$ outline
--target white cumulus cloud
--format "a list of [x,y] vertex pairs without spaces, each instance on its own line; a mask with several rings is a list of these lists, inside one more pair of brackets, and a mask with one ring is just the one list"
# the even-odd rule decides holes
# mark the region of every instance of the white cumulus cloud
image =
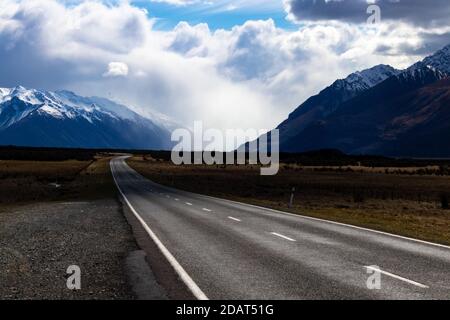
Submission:
[[127,64],[122,62],[111,62],[108,64],[108,68],[107,71],[102,75],[105,77],[109,77],[126,76],[128,75],[129,69]]
[[77,1],[68,6],[57,0],[0,0],[0,87],[21,85],[52,90],[65,88],[87,95],[100,95],[130,105],[143,114],[155,110],[171,117],[187,126],[192,126],[194,120],[204,120],[206,126],[220,129],[235,128],[271,129],[279,123],[304,100],[335,80],[357,70],[384,63],[399,67],[405,67],[450,41],[447,37],[450,26],[415,27],[405,22],[397,23],[389,21],[375,26],[362,26],[344,22],[309,22],[299,26],[296,30],[279,29],[272,20],[250,21],[227,30],[211,30],[207,24],[190,25],[183,21],[171,31],[153,30],[153,22],[146,11],[124,1],[113,4],[104,4],[98,1]]

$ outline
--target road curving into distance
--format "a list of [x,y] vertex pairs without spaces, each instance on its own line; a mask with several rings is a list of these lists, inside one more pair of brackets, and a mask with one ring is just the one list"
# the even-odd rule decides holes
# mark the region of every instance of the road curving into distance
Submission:
[[[127,204],[152,239],[184,282],[198,299],[450,299],[450,247],[402,237],[357,227],[282,212],[178,190],[157,184],[147,179],[128,166],[125,156],[111,159],[111,168],[115,181]],[[380,289],[368,289],[367,281],[375,273],[381,275]]]

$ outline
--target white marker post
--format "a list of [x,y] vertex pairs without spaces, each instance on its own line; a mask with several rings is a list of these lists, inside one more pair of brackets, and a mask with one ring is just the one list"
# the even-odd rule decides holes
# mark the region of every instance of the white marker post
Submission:
[[295,187],[293,187],[292,190],[290,198],[289,207],[290,208],[292,208],[294,199]]

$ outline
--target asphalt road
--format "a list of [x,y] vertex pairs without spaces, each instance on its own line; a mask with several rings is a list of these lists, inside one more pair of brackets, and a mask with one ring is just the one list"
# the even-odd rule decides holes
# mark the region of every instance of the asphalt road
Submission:
[[[172,265],[197,298],[202,299],[450,299],[450,247],[443,246],[322,220],[294,215],[273,210],[181,191],[156,184],[142,176],[127,165],[124,156],[111,160],[111,168],[118,187],[135,214]],[[368,289],[367,281],[374,272],[381,277],[379,289]],[[370,278],[370,283],[376,285],[377,281]]]

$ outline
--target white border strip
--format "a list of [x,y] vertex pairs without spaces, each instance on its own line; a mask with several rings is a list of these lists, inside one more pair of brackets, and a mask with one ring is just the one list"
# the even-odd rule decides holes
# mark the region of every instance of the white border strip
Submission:
[[[156,235],[149,227],[143,219],[142,219],[123,193],[116,179],[112,163],[113,159],[111,159],[110,163],[110,167],[114,181],[121,195],[135,216],[155,243],[161,252],[165,257],[174,269],[179,276],[195,297],[199,300],[209,300],[208,298],[184,269],[170,252],[159,239]],[[119,158],[115,158],[116,160]]]

